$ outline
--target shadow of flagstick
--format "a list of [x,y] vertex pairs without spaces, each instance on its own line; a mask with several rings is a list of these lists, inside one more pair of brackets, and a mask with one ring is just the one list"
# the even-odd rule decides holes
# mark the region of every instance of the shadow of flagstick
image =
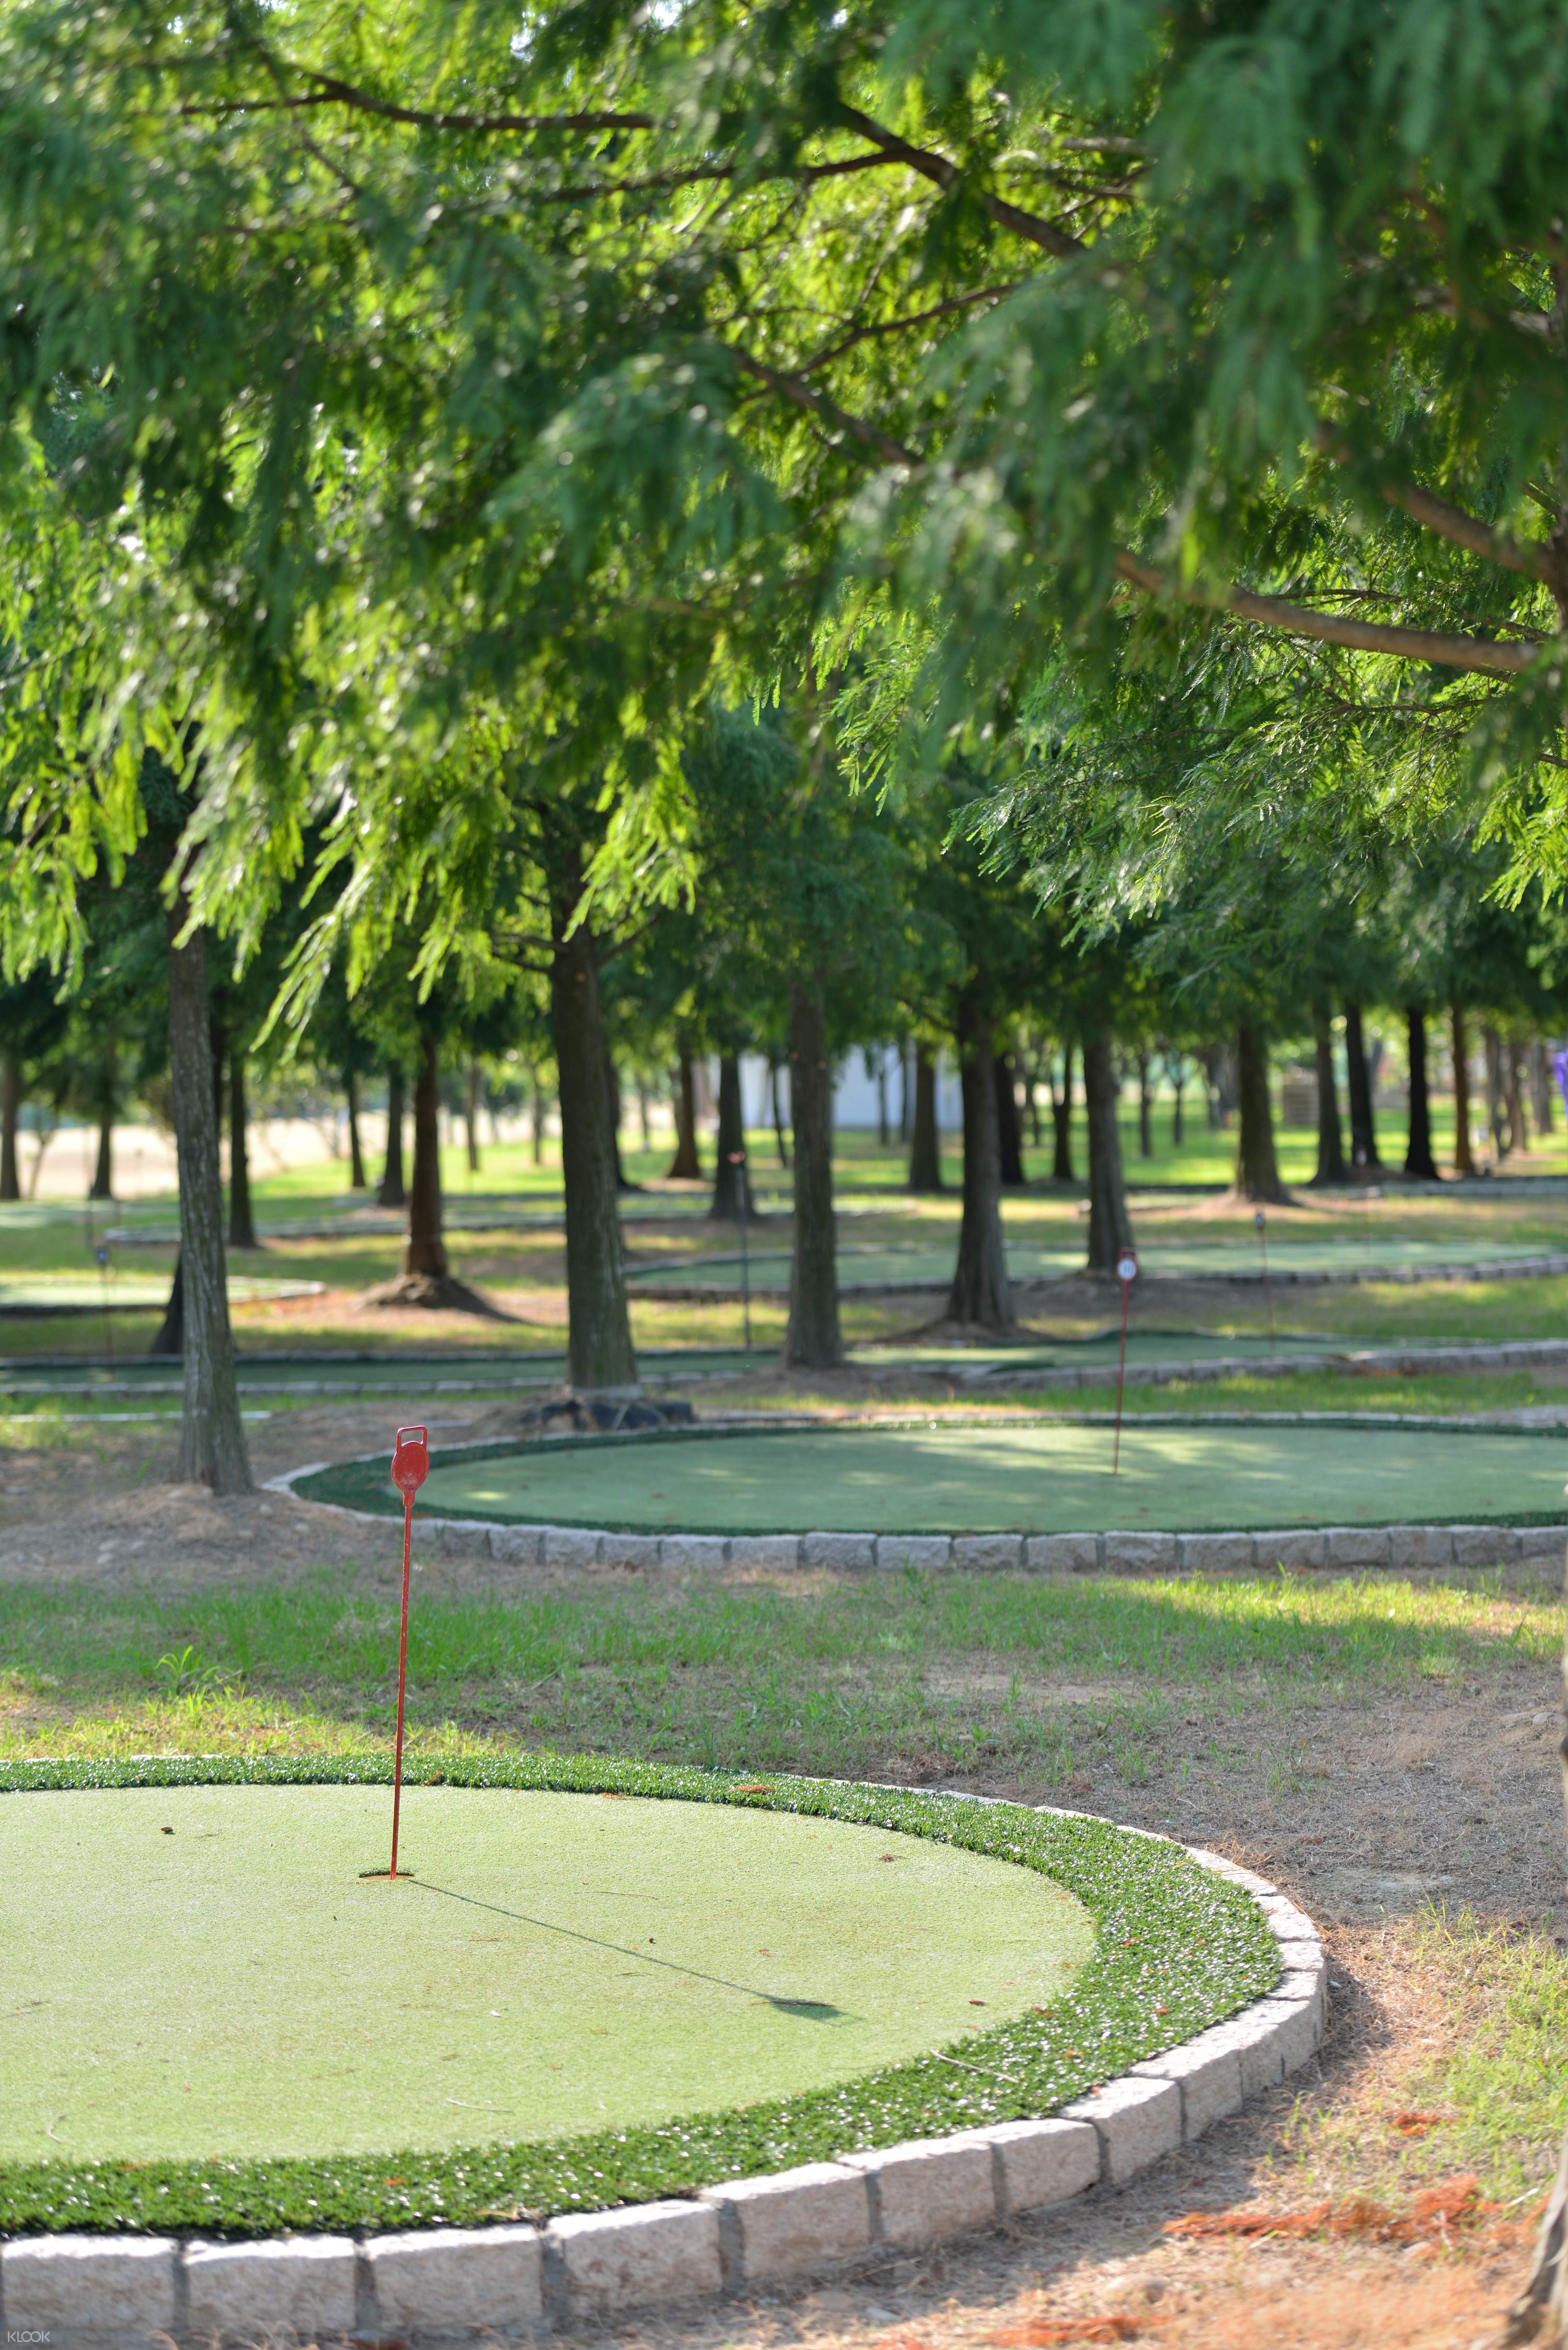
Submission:
[[827,2002],[784,1998],[677,1962],[654,1957],[634,1947],[620,1945],[520,1912],[435,1884],[427,1879],[404,1872],[398,1882],[528,1925],[535,1929],[570,1939],[615,1954],[630,1957],[643,1964],[722,1987],[764,2002],[778,2012],[815,2022],[855,2021],[850,2012]]

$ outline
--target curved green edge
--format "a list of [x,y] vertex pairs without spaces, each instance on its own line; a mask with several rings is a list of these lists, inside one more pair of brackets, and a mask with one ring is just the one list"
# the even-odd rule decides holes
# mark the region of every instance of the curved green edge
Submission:
[[[1048,2112],[1230,2015],[1275,1987],[1282,1972],[1276,1940],[1251,1897],[1168,1843],[1078,1814],[1054,1814],[957,1795],[769,1774],[766,1781],[589,1756],[515,1755],[410,1769],[410,1783],[621,1794],[783,1809],[929,1837],[1045,1872],[1087,1907],[1096,1925],[1096,1949],[1072,1988],[1044,2012],[964,2039],[961,2057],[938,2051],[819,2091],[665,2123],[535,2143],[319,2158],[0,2165],[0,2233],[180,2230],[244,2237],[287,2231],[482,2224],[688,2194],[719,2180]],[[327,1760],[143,1758],[0,1765],[0,1793],[226,1783],[390,1783],[390,1758],[376,1754]]]
[[[346,1460],[294,1478],[290,1490],[300,1498],[367,1514],[401,1519],[403,1501],[389,1477],[389,1452]],[[1266,1427],[1344,1428],[1366,1432],[1379,1428],[1437,1430],[1451,1437],[1471,1432],[1527,1443],[1563,1442],[1561,1428],[1500,1428],[1491,1423],[1451,1419],[1325,1412],[1308,1415],[1268,1414]],[[551,1452],[588,1447],[653,1446],[718,1442],[802,1434],[798,1426],[765,1428],[750,1426],[605,1432],[549,1439]],[[533,1449],[526,1441],[506,1439],[431,1451],[432,1470],[516,1456]],[[551,1517],[549,1523],[566,1529],[676,1535],[689,1530],[673,1525],[654,1527],[601,1513],[590,1520]],[[1140,1414],[1137,1426],[1203,1427],[1255,1424],[1249,1416],[1190,1413]],[[1523,1511],[1467,1514],[1462,1523],[1514,1526],[1558,1524],[1561,1513]],[[701,1529],[716,1538],[763,1536],[778,1533],[776,1526],[734,1523]],[[821,1440],[868,1432],[860,1423],[836,1423],[811,1430]],[[462,1521],[517,1527],[523,1523],[513,1518],[488,1518],[483,1510],[471,1509]],[[1184,1527],[1186,1534],[1228,1533],[1231,1523],[1221,1518],[1210,1525]],[[1380,1524],[1411,1523],[1404,1519],[1357,1522],[1357,1531],[1373,1531]],[[928,1530],[901,1525],[888,1533],[916,1537]],[[1290,1529],[1302,1534],[1314,1529],[1301,1523]]]

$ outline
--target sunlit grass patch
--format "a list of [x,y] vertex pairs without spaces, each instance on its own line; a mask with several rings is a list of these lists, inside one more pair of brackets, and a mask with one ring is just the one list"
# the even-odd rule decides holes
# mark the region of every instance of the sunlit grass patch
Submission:
[[[1093,1759],[1108,1759],[1125,1784],[1144,1783],[1179,1711],[1195,1752],[1228,1758],[1233,1723],[1442,1679],[1484,1680],[1520,1659],[1545,1666],[1560,1644],[1561,1608],[1553,1597],[1391,1581],[1046,1581],[913,1575],[790,1586],[594,1586],[522,1596],[416,1596],[410,1643],[410,1721],[431,1752],[502,1744],[626,1751],[711,1764],[859,1773],[888,1762],[936,1770],[986,1764],[1064,1785]],[[331,1752],[390,1738],[399,1621],[391,1599],[326,1573],[286,1588],[257,1584],[188,1595],[0,1589],[0,1751],[7,1754],[141,1751]],[[1289,1777],[1296,1772],[1283,1734],[1269,1750]]]

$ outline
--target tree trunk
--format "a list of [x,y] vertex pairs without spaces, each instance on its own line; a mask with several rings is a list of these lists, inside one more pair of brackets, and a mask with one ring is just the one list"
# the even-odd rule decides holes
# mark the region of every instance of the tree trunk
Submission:
[[1522,1153],[1529,1149],[1529,1129],[1524,1100],[1524,1048],[1517,1038],[1510,1038],[1506,1049],[1506,1075],[1511,1147]]
[[170,1295],[162,1321],[149,1350],[152,1357],[179,1357],[184,1352],[184,1288],[182,1255],[177,1252]]
[[991,1024],[972,986],[960,994],[956,1024],[963,1109],[962,1206],[957,1263],[947,1310],[950,1320],[1000,1332],[1010,1328],[1012,1320],[1001,1217],[1002,1156],[996,1066]]
[[213,1106],[213,1076],[204,931],[196,928],[182,945],[176,942],[189,913],[182,895],[169,913],[170,1045],[179,1175],[181,1251],[176,1280],[182,1288],[184,1381],[179,1474],[182,1482],[203,1482],[220,1494],[250,1492],[252,1484],[239,1402],[226,1291],[218,1128]]
[[721,1055],[718,1109],[717,1159],[709,1217],[716,1221],[739,1221],[744,1206],[747,1212],[754,1213],[744,1165],[734,1164],[733,1154],[745,1151],[740,1064],[737,1055]]
[[351,1167],[350,1188],[354,1191],[364,1191],[368,1186],[358,1121],[358,1090],[357,1074],[350,1069],[344,1077]]
[[1450,1006],[1450,1024],[1455,1097],[1456,1140],[1454,1162],[1457,1176],[1473,1177],[1476,1173],[1470,1138],[1470,1101],[1468,1039],[1463,1011],[1457,1003]]
[[652,1149],[649,1092],[644,1075],[639,1070],[634,1077],[642,1148],[645,1154],[650,1153]]
[[402,1254],[403,1276],[422,1276],[440,1283],[448,1275],[449,1263],[443,1237],[439,1125],[439,1056],[435,1036],[428,1031],[421,1034],[414,1094],[414,1140],[412,1179],[409,1195],[409,1232]]
[[1038,1097],[1039,1056],[1037,1053],[1027,1064],[1027,1074],[1024,1078],[1024,1108],[1030,1126],[1032,1145],[1036,1150],[1043,1147],[1044,1136]]
[[1501,1040],[1496,1028],[1487,1024],[1482,1029],[1487,1087],[1489,1128],[1494,1158],[1500,1160],[1507,1156],[1511,1137],[1507,1136],[1502,1066],[1503,1055]]
[[1314,1187],[1340,1186],[1347,1180],[1334,1074],[1330,1006],[1326,999],[1314,1000],[1313,1009],[1317,1089],[1317,1162],[1311,1182]]
[[772,1121],[775,1139],[775,1149],[780,1169],[787,1170],[790,1163],[782,1104],[779,1063],[770,1059],[769,1076]]
[[384,1207],[401,1207],[407,1204],[403,1160],[404,1079],[401,1066],[392,1066],[389,1071],[386,1149],[383,1174],[378,1192],[378,1202]]
[[112,1107],[107,1107],[99,1113],[96,1165],[88,1197],[94,1201],[113,1201],[113,1146],[114,1115]]
[[1407,1149],[1403,1170],[1407,1176],[1434,1181],[1439,1179],[1432,1150],[1427,1049],[1426,1017],[1424,1008],[1413,1005],[1407,1008],[1409,1097]]
[[1089,1222],[1087,1270],[1094,1274],[1113,1274],[1120,1253],[1135,1245],[1133,1228],[1127,1203],[1117,1118],[1117,1092],[1109,1033],[1104,1030],[1085,1036],[1082,1045],[1088,1134]]
[[1071,1124],[1073,1106],[1073,1044],[1069,1038],[1064,1043],[1062,1083],[1059,1095],[1054,1087],[1052,1093],[1053,1142],[1053,1180],[1071,1183],[1074,1180],[1071,1147]]
[[1537,1131],[1543,1137],[1552,1131],[1554,1123],[1552,1107],[1551,1069],[1545,1045],[1542,1039],[1535,1038],[1530,1047],[1532,1101]]
[[618,1193],[637,1191],[642,1188],[628,1179],[625,1172],[620,1151],[619,1135],[622,1115],[622,1095],[618,1072],[607,1035],[604,1054],[604,1076],[616,1190]]
[[1256,1202],[1289,1203],[1290,1195],[1280,1177],[1276,1155],[1270,1089],[1267,1044],[1260,1030],[1249,1022],[1240,1022],[1237,1033],[1238,1106],[1238,1147],[1233,1186],[1237,1196]]
[[670,1179],[701,1180],[701,1168],[698,1148],[693,1063],[689,1047],[681,1042],[673,1099],[676,1131],[676,1151],[667,1173]]
[[584,921],[566,934],[581,893],[580,874],[575,865],[563,874],[556,909],[556,939],[552,960],[551,1006],[557,1069],[566,1209],[568,1303],[568,1380],[576,1390],[625,1396],[638,1388],[638,1367],[631,1336],[618,1216],[615,1151],[605,1074],[607,1045],[592,929]]
[[1000,1180],[1007,1188],[1021,1188],[1025,1180],[1012,1058],[1006,1052],[994,1055],[993,1066],[999,1149]]
[[17,1142],[22,1095],[22,1068],[19,1055],[6,1052],[0,1076],[0,1202],[20,1200]]
[[844,1359],[837,1296],[832,1158],[833,1087],[820,981],[795,976],[790,985],[792,1122],[794,1139],[794,1222],[789,1317],[783,1356],[786,1367],[837,1368]]
[[910,1154],[908,1188],[913,1193],[935,1193],[942,1191],[935,1058],[924,1044],[917,1045]]
[[877,1118],[878,1148],[885,1150],[888,1147],[889,1136],[888,1129],[886,1048],[878,1048],[876,1076],[877,1100]]
[[1373,1096],[1364,1040],[1361,1005],[1347,1000],[1345,1005],[1348,1107],[1353,1163],[1356,1169],[1369,1171],[1382,1168],[1377,1149]]
[[230,1162],[230,1201],[229,1247],[254,1250],[261,1246],[254,1228],[249,1179],[246,1099],[244,1055],[237,1047],[231,1053],[229,1089]]
[[531,1074],[531,1101],[530,1106],[532,1161],[535,1167],[543,1166],[546,1115],[546,1095],[540,1074],[535,1068]]
[[1152,1130],[1152,1097],[1149,1079],[1150,1056],[1147,1051],[1141,1049],[1137,1052],[1139,1128],[1139,1158],[1147,1159],[1154,1155]]
[[1173,1100],[1171,1136],[1173,1149],[1179,1149],[1184,1141],[1184,1094],[1186,1080],[1185,1055],[1178,1054],[1167,1056],[1167,1067],[1172,1082]]
[[464,1111],[465,1115],[467,1162],[469,1174],[475,1175],[482,1171],[478,1131],[478,1118],[480,1104],[481,1073],[477,1061],[470,1061],[467,1066]]

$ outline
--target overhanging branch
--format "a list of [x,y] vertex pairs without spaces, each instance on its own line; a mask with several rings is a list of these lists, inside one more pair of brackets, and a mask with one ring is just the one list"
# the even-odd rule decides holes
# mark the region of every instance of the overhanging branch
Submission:
[[[914,146],[857,109],[841,105],[836,110],[839,120],[877,146],[883,154],[903,163],[946,191],[963,177],[958,166],[941,154]],[[991,218],[1061,259],[1083,255],[1087,249],[1083,241],[1053,222],[982,189],[978,191],[981,203]]]
[[875,426],[844,410],[798,375],[774,369],[741,348],[727,347],[737,366],[792,403],[859,442],[889,464],[917,468],[920,461],[916,454]]
[[1520,674],[1541,658],[1539,648],[1481,638],[1366,622],[1344,615],[1325,613],[1284,599],[1242,590],[1189,588],[1126,550],[1114,558],[1116,576],[1140,592],[1164,599],[1175,598],[1205,605],[1288,634],[1365,650],[1467,671],[1500,674]]
[[483,114],[400,106],[340,78],[304,68],[296,68],[311,88],[297,94],[275,98],[215,101],[180,108],[181,115],[301,110],[326,106],[339,106],[411,127],[441,130],[482,133],[541,131],[554,130],[576,132],[653,130],[656,118],[647,113],[604,111],[538,114],[509,113]]

